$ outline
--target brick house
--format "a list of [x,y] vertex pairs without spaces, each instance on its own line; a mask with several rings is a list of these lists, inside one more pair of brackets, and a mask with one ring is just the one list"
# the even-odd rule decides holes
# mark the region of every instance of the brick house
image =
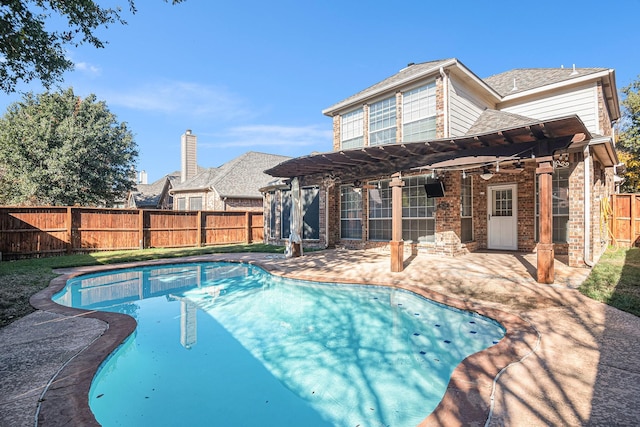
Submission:
[[[286,238],[291,207],[288,181],[297,178],[302,186],[304,222],[311,232],[303,235],[305,245],[323,247],[390,248],[394,272],[403,249],[410,244],[413,251],[454,256],[478,250],[538,251],[540,280],[540,257],[552,262],[554,255],[566,255],[570,266],[593,265],[608,244],[608,234],[601,214],[614,190],[615,169],[617,165],[613,125],[620,116],[614,70],[603,68],[516,69],[482,79],[455,58],[409,65],[396,74],[333,105],[322,112],[333,120],[333,151],[291,159],[265,172],[281,179],[262,189],[265,194],[265,240],[278,245]],[[318,208],[304,209],[316,203]]]
[[218,167],[202,169],[183,182],[176,184],[170,191],[174,201],[173,210],[262,210],[263,204],[263,198],[259,188],[266,185],[273,178],[263,172],[263,171],[291,158],[290,157],[256,152],[248,152]]

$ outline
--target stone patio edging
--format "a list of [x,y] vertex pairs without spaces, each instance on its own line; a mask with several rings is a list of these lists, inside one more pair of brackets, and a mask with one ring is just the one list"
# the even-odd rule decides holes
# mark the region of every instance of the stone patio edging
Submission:
[[440,426],[484,425],[490,415],[494,382],[505,368],[526,358],[535,350],[539,335],[533,326],[517,315],[464,300],[449,297],[439,293],[414,286],[355,280],[342,281],[309,274],[278,271],[272,266],[257,260],[240,260],[211,255],[85,267],[60,270],[61,275],[53,279],[47,288],[32,296],[30,302],[34,308],[71,317],[88,317],[104,321],[108,326],[106,332],[73,358],[52,378],[39,403],[37,426],[99,426],[89,406],[88,397],[92,381],[103,361],[135,330],[137,323],[132,317],[123,314],[85,310],[67,307],[53,302],[52,297],[63,289],[69,279],[86,274],[153,265],[165,265],[198,262],[238,262],[256,265],[275,275],[304,280],[382,286],[407,290],[433,301],[490,318],[500,323],[505,329],[505,335],[499,343],[466,358],[455,368],[443,398],[435,410],[422,421],[419,426]]

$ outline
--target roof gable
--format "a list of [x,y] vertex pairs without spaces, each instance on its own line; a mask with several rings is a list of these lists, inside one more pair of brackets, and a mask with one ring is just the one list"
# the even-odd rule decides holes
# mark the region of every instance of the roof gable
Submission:
[[271,168],[284,161],[291,159],[291,157],[255,152],[248,152],[216,168],[210,168],[202,171],[192,178],[174,187],[174,192],[199,190],[204,191],[215,190],[221,198],[227,197],[234,198],[262,198],[259,188],[268,184],[272,177],[264,173],[264,170]]
[[438,71],[440,67],[456,60],[454,59],[444,59],[414,64],[410,64],[395,74],[357,93],[343,100],[324,110],[322,114],[329,115],[335,110],[346,107],[356,101],[379,94],[379,93],[420,77],[425,77]]

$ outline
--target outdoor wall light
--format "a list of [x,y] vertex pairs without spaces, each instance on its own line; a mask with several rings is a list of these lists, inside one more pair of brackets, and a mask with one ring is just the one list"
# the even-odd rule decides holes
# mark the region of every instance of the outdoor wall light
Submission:
[[487,168],[485,167],[483,170],[482,174],[479,176],[484,180],[488,180],[492,178],[494,174]]

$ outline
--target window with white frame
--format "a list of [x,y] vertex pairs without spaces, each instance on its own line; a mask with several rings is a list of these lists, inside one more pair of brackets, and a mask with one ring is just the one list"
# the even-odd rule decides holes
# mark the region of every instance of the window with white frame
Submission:
[[436,198],[428,198],[424,187],[427,182],[431,182],[431,178],[426,176],[417,176],[402,179],[405,184],[402,190],[402,230],[403,240],[407,241],[410,240],[420,242],[431,242],[435,240],[435,220]]
[[189,197],[189,209],[193,211],[200,210],[202,210],[202,198],[201,196],[198,196],[194,197]]
[[[552,175],[552,238],[554,243],[568,243],[569,204],[569,184],[570,168],[556,168]],[[536,236],[539,240],[539,188],[538,179],[536,179]]]
[[362,147],[364,142],[363,135],[364,119],[363,110],[362,108],[352,111],[341,116],[341,148],[344,149]]
[[350,185],[341,185],[340,209],[341,231],[341,239],[362,239],[362,196],[360,188],[355,188]]
[[422,141],[435,138],[436,134],[436,88],[435,81],[431,83],[404,93],[403,98],[402,121],[403,125],[402,138],[404,142]]
[[368,222],[368,239],[374,241],[387,241],[391,240],[392,232],[392,204],[391,189],[389,186],[389,180],[382,180],[380,181],[369,182],[369,186],[374,187],[368,190],[368,205],[369,209]]
[[469,242],[473,240],[473,224],[472,219],[473,213],[472,200],[472,176],[463,176],[461,180],[460,213],[461,217],[461,234],[460,236],[461,242]]
[[396,99],[394,95],[393,97],[371,104],[369,108],[369,145],[372,146],[387,144],[392,144],[396,142]]

